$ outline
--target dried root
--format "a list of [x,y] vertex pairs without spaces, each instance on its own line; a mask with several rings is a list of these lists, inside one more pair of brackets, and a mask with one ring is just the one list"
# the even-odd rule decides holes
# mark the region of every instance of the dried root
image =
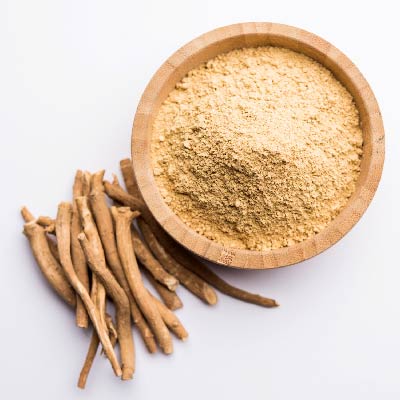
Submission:
[[[179,283],[208,304],[215,304],[218,299],[212,285],[223,293],[247,302],[267,307],[274,307],[278,305],[274,300],[244,291],[225,282],[187,250],[177,244],[161,227],[154,218],[145,204],[138,188],[130,160],[126,159],[120,162],[121,169],[128,192],[123,191],[115,175],[112,183],[103,181],[104,171],[100,171],[92,175],[88,172],[77,171],[73,188],[74,204],[64,203],[59,204],[56,220],[42,215],[36,220],[26,207],[22,208],[21,213],[25,221],[24,232],[28,238],[40,269],[54,290],[70,305],[76,308],[76,321],[78,326],[87,327],[90,319],[94,327],[86,358],[79,377],[78,386],[84,388],[100,343],[116,374],[124,379],[131,379],[135,369],[135,353],[131,327],[131,316],[138,328],[149,351],[156,352],[156,340],[165,354],[173,353],[173,346],[170,331],[183,341],[189,337],[186,329],[172,311],[182,307],[182,302],[174,291]],[[163,302],[153,296],[143,285],[135,254],[140,262],[142,270],[159,295]],[[106,297],[107,293],[116,306],[116,326],[106,311]],[[121,367],[113,349],[118,340],[120,346]],[[105,191],[115,203],[126,207],[108,207]],[[140,231],[132,227],[132,220],[137,217]],[[91,288],[89,284],[90,272],[92,276]],[[56,237],[50,237],[49,233],[56,233]]]
[[[56,242],[51,238],[47,235],[46,234],[46,239],[47,239],[50,250],[54,258],[59,262],[59,256]],[[25,222],[31,222],[33,221],[38,222],[29,210],[25,206],[21,208],[21,214]],[[46,230],[45,228],[46,233],[50,233]]]
[[85,388],[87,379],[90,371],[100,343],[99,340],[98,336],[95,330],[93,330],[90,343],[84,364],[80,373],[80,374],[77,386],[82,389],[84,389]]
[[106,325],[108,329],[110,340],[113,346],[114,348],[116,344],[118,339],[118,334],[113,321],[112,317],[108,314],[105,315]]
[[160,244],[149,227],[144,220],[139,220],[138,223],[142,233],[149,247],[166,270],[176,277],[188,290],[207,303],[211,305],[215,304],[217,301],[217,297],[215,291],[199,277],[191,272],[175,261],[165,250]]
[[[78,213],[80,217],[82,227],[84,232],[92,246],[93,251],[100,259],[105,261],[105,256],[104,251],[98,231],[91,212],[89,208],[88,200],[88,196],[80,196],[75,199]],[[101,311],[101,322],[106,330],[105,319],[105,313],[106,291],[102,287],[102,283],[98,282],[98,278],[96,275],[92,275],[92,285],[97,285],[97,295],[96,300],[97,306]],[[90,183],[85,183],[85,179],[90,181],[91,176],[88,172],[84,174],[83,192],[90,190]]]
[[173,349],[172,341],[167,328],[164,323],[155,305],[143,284],[141,275],[134,254],[131,237],[131,225],[133,217],[133,213],[128,207],[112,207],[111,211],[115,222],[117,243],[118,250],[127,280],[131,290],[142,312],[150,326],[162,350],[167,354],[172,353]]
[[116,318],[118,337],[121,352],[122,370],[122,380],[132,379],[134,371],[134,347],[130,319],[130,307],[128,298],[125,292],[121,287],[111,272],[106,266],[105,261],[93,249],[94,246],[88,240],[84,233],[79,233],[78,238],[84,251],[87,260],[91,269],[99,278],[106,289],[107,293],[112,299],[116,307]]
[[31,221],[24,225],[24,233],[29,240],[32,251],[38,265],[41,271],[51,286],[66,303],[73,307],[76,307],[76,297],[73,289],[67,279],[61,266],[51,252],[45,230],[35,222]]
[[183,303],[179,297],[175,292],[168,289],[163,285],[156,281],[150,273],[144,268],[142,268],[142,272],[146,275],[147,279],[157,292],[160,297],[164,303],[169,309],[173,311],[183,307]]
[[156,236],[160,243],[173,254],[173,258],[187,269],[191,271],[200,277],[209,284],[228,296],[250,303],[264,307],[276,307],[280,305],[273,299],[267,298],[260,295],[251,293],[231,285],[222,279],[216,274],[205,264],[201,262],[193,255],[169,237],[163,232]]
[[92,188],[90,196],[90,203],[104,250],[107,261],[118,282],[127,294],[129,299],[132,317],[139,330],[149,352],[154,353],[156,350],[156,344],[152,333],[141,313],[131,292],[121,263],[117,248],[113,223],[111,213],[106,201],[103,184],[104,171],[100,171],[92,175]]
[[141,264],[146,268],[155,279],[166,287],[171,291],[174,291],[177,287],[179,283],[177,279],[166,271],[160,263],[154,257],[151,252],[146,245],[142,240],[136,230],[132,229],[132,237],[133,247],[136,255]]
[[134,174],[134,169],[133,171],[132,163],[130,159],[124,159],[120,161],[120,169],[123,176],[124,181],[127,192],[131,195],[140,199],[141,197]]
[[188,334],[184,327],[174,313],[164,304],[159,300],[150,294],[164,322],[167,326],[178,338],[182,340],[187,340]]
[[107,331],[101,323],[99,313],[92,301],[87,290],[77,277],[72,262],[70,250],[71,238],[71,222],[72,206],[68,203],[61,203],[59,206],[56,221],[56,231],[58,242],[58,247],[62,266],[66,276],[70,284],[80,296],[84,304],[106,354],[109,359],[114,371],[117,376],[121,376],[122,372],[117,358],[112,347]]
[[55,220],[48,216],[39,216],[36,221],[40,226],[44,227],[46,232],[51,234],[55,234]]
[[[75,201],[76,198],[82,196],[83,192],[83,176],[82,171],[78,170],[76,173],[73,186],[73,199],[71,229],[71,255],[75,271],[79,279],[85,287],[88,292],[89,290],[89,276],[88,269],[85,257],[77,237],[82,229],[79,215]],[[86,310],[79,296],[77,296],[76,319],[76,323],[78,327],[87,328],[88,326],[89,318]]]

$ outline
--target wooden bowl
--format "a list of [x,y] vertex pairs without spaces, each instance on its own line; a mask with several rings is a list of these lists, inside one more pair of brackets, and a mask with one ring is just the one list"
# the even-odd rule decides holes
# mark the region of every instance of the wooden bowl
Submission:
[[[345,235],[356,223],[365,211],[373,197],[380,179],[384,160],[384,128],[379,108],[370,86],[357,68],[345,55],[332,45],[316,35],[294,27],[272,23],[244,23],[223,27],[204,34],[185,45],[172,55],[155,74],[144,91],[136,112],[132,134],[132,160],[139,188],[143,197],[151,212],[164,229],[177,241],[192,252],[206,259],[222,265],[248,269],[261,269],[274,268],[294,264],[314,256],[330,247]],[[190,70],[221,53],[237,48],[262,46],[271,45],[284,47],[303,53],[319,62],[333,72],[336,77],[352,94],[359,109],[364,142],[361,169],[355,192],[341,213],[320,233],[298,244],[270,251],[257,251],[228,248],[197,233],[186,225],[164,202],[154,179],[151,166],[151,146],[152,124],[160,106],[173,88]]]

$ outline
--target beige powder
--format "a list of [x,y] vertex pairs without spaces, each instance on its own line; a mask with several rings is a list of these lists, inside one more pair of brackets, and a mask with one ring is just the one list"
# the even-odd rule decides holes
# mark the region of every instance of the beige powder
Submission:
[[153,171],[162,195],[173,211],[188,225],[201,234],[226,246],[262,250],[278,248],[300,242],[321,231],[342,209],[355,189],[355,183],[359,174],[362,151],[362,134],[359,124],[358,112],[351,95],[326,68],[302,54],[278,47],[260,47],[235,50],[217,57],[193,70],[178,84],[162,105],[154,123],[152,146]]

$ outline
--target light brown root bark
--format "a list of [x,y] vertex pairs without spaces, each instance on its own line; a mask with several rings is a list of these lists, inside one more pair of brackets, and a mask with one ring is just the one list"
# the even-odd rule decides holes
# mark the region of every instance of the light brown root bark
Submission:
[[105,288],[101,281],[97,275],[91,274],[96,277],[97,283],[97,288],[95,305],[97,308],[99,312],[101,323],[108,333],[108,328],[106,322],[106,297],[107,293]]
[[94,251],[93,246],[88,240],[84,233],[80,233],[78,236],[91,270],[97,275],[108,294],[114,302],[116,309],[116,320],[118,336],[120,347],[122,366],[122,380],[132,379],[134,371],[134,359],[135,357],[133,340],[131,328],[129,300],[125,292],[119,284],[111,272],[107,267],[104,260]]
[[123,176],[124,181],[127,192],[131,195],[136,197],[141,198],[137,185],[133,170],[132,163],[130,159],[124,159],[120,161],[120,169]]
[[187,269],[193,272],[221,292],[236,299],[263,307],[276,307],[280,305],[275,300],[257,294],[251,293],[231,285],[222,279],[216,274],[206,265],[200,261],[189,252],[177,243],[171,238],[164,234],[157,236],[163,246],[164,245],[173,255],[173,257]]
[[[115,347],[116,344],[118,340],[118,335],[113,321],[111,316],[107,313],[106,312],[105,319],[106,324],[108,331],[108,332],[112,346]],[[103,355],[104,355],[104,351],[102,348],[101,353]]]
[[173,311],[182,308],[183,304],[176,292],[168,290],[165,286],[156,281],[153,277],[147,270],[147,269],[142,266],[142,270],[150,283],[154,288],[165,304],[169,309]]
[[29,240],[32,251],[38,265],[42,273],[50,285],[64,301],[72,307],[76,307],[76,298],[75,293],[68,280],[62,268],[51,252],[47,238],[46,233],[43,228],[33,221],[24,224],[24,233]]
[[80,374],[77,386],[82,389],[84,389],[86,385],[87,379],[90,371],[98,349],[99,345],[99,338],[94,328],[93,330],[90,343],[86,357],[82,368]]
[[60,263],[60,260],[58,250],[57,243],[55,239],[53,239],[47,235],[46,236],[50,250],[54,258]]
[[108,314],[106,313],[105,319],[106,321],[106,325],[108,329],[110,340],[114,348],[117,342],[118,338],[118,334],[113,321],[112,317]]
[[104,171],[100,171],[92,175],[92,188],[90,198],[90,203],[104,250],[106,259],[108,264],[115,276],[118,282],[127,294],[129,299],[132,317],[135,324],[136,324],[148,350],[153,354],[156,350],[156,344],[152,333],[141,313],[132,294],[123,269],[118,252],[115,237],[115,233],[111,213],[106,201],[103,184]]
[[131,312],[134,323],[137,327],[139,331],[147,349],[151,353],[155,353],[157,350],[157,345],[153,333],[144,317],[142,312],[139,307],[135,299],[131,303]]
[[[89,241],[92,245],[93,250],[98,257],[105,262],[105,256],[104,251],[100,237],[90,209],[87,196],[80,196],[75,199],[77,209],[83,230]],[[98,281],[97,275],[92,275],[92,284],[96,284],[98,292],[97,297],[97,305],[103,310],[105,310],[106,295],[104,290],[101,287],[102,283]],[[82,189],[83,192],[88,190],[88,186],[90,189],[90,183],[85,182],[84,178],[84,183],[87,187]],[[92,176],[86,172],[86,180],[90,180]],[[102,314],[101,318],[101,322],[104,323],[105,314]],[[106,328],[105,324],[103,328]]]
[[132,237],[133,247],[136,255],[141,264],[145,267],[156,280],[168,288],[170,291],[174,291],[177,287],[179,283],[177,279],[166,271],[162,265],[155,259],[151,252],[143,242],[138,233],[135,229],[132,229]]
[[159,300],[151,294],[150,294],[164,322],[167,326],[178,338],[182,340],[187,340],[188,334],[186,330],[180,321],[172,311],[164,304]]
[[199,277],[191,272],[175,261],[165,249],[160,244],[148,225],[146,224],[144,220],[139,220],[138,223],[144,238],[148,245],[165,269],[176,277],[188,290],[207,303],[211,305],[215,304],[217,301],[217,297],[215,291],[205,282]]
[[[46,239],[47,239],[50,250],[54,258],[59,262],[59,256],[56,242],[48,235],[46,235]],[[25,222],[31,222],[33,221],[37,222],[37,220],[35,221],[35,218],[31,212],[25,206],[21,208],[21,214]]]
[[31,222],[35,220],[35,218],[31,212],[30,212],[26,206],[23,206],[20,211],[22,217],[26,223],[29,222]]
[[52,218],[48,216],[39,216],[36,221],[39,225],[43,227],[47,233],[51,234],[55,234],[55,220]]
[[132,196],[126,192],[121,188],[123,187],[111,183],[107,181],[104,181],[104,187],[105,191],[110,198],[116,201],[125,206],[129,207],[133,210],[139,210],[141,213],[143,208],[143,202],[135,197]]
[[82,175],[82,196],[89,196],[91,189],[91,173],[87,171],[84,171]]
[[169,354],[173,352],[173,346],[171,337],[168,330],[163,321],[157,308],[143,284],[141,275],[135,257],[131,237],[131,225],[133,216],[133,212],[127,207],[112,207],[111,210],[115,223],[116,228],[117,248],[126,277],[131,290],[143,314],[150,326],[160,346],[164,353]]
[[112,346],[106,329],[102,326],[99,313],[91,299],[89,293],[76,275],[72,262],[70,249],[71,241],[71,221],[72,207],[70,203],[60,203],[58,210],[56,221],[56,231],[58,242],[58,248],[63,269],[70,284],[80,296],[87,310],[89,316],[98,335],[103,347],[116,375],[121,377],[122,371]]
[[[73,186],[73,199],[71,229],[71,255],[75,271],[79,279],[85,287],[88,292],[89,290],[89,276],[88,269],[85,257],[77,237],[82,229],[79,215],[75,201],[76,198],[82,196],[83,192],[83,176],[82,171],[78,170],[76,173]],[[87,312],[79,296],[77,296],[76,319],[76,323],[78,327],[86,328],[88,327],[89,319]]]
[[120,186],[119,180],[116,174],[112,174],[113,180],[112,179],[112,184],[115,185]]

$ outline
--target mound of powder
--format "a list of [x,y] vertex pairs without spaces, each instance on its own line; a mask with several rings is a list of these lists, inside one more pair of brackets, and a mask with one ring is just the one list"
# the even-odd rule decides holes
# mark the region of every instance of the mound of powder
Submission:
[[199,233],[226,246],[262,250],[279,248],[303,241],[321,231],[343,208],[354,191],[359,172],[362,153],[362,132],[360,127],[358,111],[350,94],[328,70],[305,55],[277,47],[242,48],[218,56],[188,73],[164,101],[154,122],[152,141],[152,159],[154,175],[163,197],[171,208],[186,224]]

